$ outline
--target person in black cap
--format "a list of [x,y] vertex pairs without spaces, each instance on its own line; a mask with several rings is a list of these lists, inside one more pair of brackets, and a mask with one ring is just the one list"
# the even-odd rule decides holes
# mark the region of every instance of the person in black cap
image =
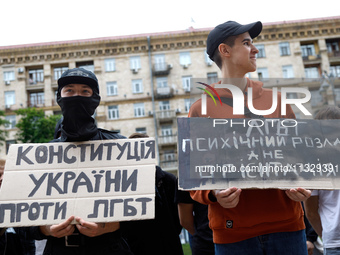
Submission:
[[[213,234],[216,255],[225,254],[259,255],[266,254],[288,254],[295,255],[307,254],[304,218],[301,202],[307,200],[312,191],[300,188],[286,190],[274,189],[240,189],[236,187],[231,187],[223,190],[200,190],[190,191],[193,199],[209,206],[209,219]],[[273,100],[272,90],[263,88],[263,82],[247,79],[245,74],[256,71],[256,55],[258,51],[253,42],[253,38],[259,35],[262,29],[262,23],[258,22],[242,25],[234,21],[229,21],[215,27],[209,34],[207,40],[207,53],[221,70],[222,80],[218,83],[231,84],[238,87],[244,94],[242,100],[248,101],[248,88],[252,89],[252,97],[253,107],[258,110],[267,110],[271,108]],[[207,96],[206,109],[206,114],[201,113],[202,102],[200,98],[190,107],[189,117],[232,118],[263,118],[263,116],[249,114],[246,110],[244,115],[233,115],[233,96],[230,90],[221,88],[215,88],[218,94],[223,101],[222,105],[217,108],[211,98]],[[279,107],[266,117],[271,118],[296,118],[291,108],[288,104],[285,116]],[[281,98],[279,94],[277,100],[279,106],[281,105]],[[210,88],[210,93],[214,93]]]
[[[125,137],[113,132],[98,128],[93,117],[94,113],[100,102],[99,87],[97,77],[91,72],[82,68],[75,68],[64,72],[58,82],[57,102],[61,108],[63,117],[56,127],[55,139],[51,142],[69,142],[95,140],[116,139],[123,139]],[[89,255],[98,254],[102,255],[109,254],[129,255],[132,254],[128,245],[121,235],[120,222],[96,223],[88,222],[78,217],[72,216],[58,225],[31,227],[31,233],[34,238],[38,240],[47,239],[46,247],[43,253],[47,255],[60,254],[66,255],[73,254],[82,254]],[[75,219],[79,224],[71,224]]]

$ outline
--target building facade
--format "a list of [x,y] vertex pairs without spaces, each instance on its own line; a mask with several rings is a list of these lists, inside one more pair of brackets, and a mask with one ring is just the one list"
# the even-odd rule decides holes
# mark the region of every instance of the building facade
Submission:
[[[220,72],[216,65],[207,57],[205,50],[207,36],[212,28],[202,29],[191,28],[181,31],[80,40],[0,47],[0,110],[5,111],[5,118],[11,123],[4,128],[9,131],[6,143],[0,147],[0,158],[6,158],[6,152],[10,144],[17,142],[15,137],[16,131],[15,125],[18,119],[14,111],[21,108],[34,107],[42,109],[48,114],[60,114],[60,109],[56,102],[57,79],[67,68],[83,67],[93,71],[98,77],[102,99],[95,116],[98,126],[110,130],[115,130],[128,137],[132,133],[143,132],[156,139],[158,145],[159,163],[163,169],[176,173],[177,169],[177,118],[187,116],[193,98],[190,94],[193,79],[206,79],[210,83],[216,82],[220,76]],[[263,32],[253,41],[259,50],[257,57],[257,71],[248,75],[253,79],[261,79],[266,87],[279,86],[308,87],[313,97],[305,106],[314,113],[325,104],[337,104],[340,100],[340,17],[334,17],[264,24]],[[296,93],[289,93],[289,98],[297,98],[303,96]],[[297,117],[303,117],[298,108],[295,109]]]

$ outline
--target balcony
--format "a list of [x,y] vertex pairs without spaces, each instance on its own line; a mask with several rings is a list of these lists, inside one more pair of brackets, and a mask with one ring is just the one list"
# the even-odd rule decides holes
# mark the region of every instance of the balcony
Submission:
[[160,87],[162,88],[157,88],[155,92],[155,97],[156,99],[169,98],[173,97],[173,93],[174,89],[169,87]]
[[321,62],[321,57],[318,53],[317,55],[312,55],[302,56],[304,64],[320,64]]
[[163,169],[161,170],[168,171],[172,171],[177,170],[178,166],[178,164],[177,160],[170,160],[166,161],[161,161],[160,163],[160,167]]
[[35,93],[31,93],[29,96],[27,104],[28,104],[28,107],[34,107],[36,108],[45,107],[45,105],[44,92],[37,92]]
[[156,120],[157,118],[160,122],[164,121],[168,121],[173,119],[176,118],[176,111],[174,110],[159,110],[161,111],[156,111]]
[[156,76],[160,76],[169,75],[170,71],[172,67],[172,65],[168,64],[165,62],[161,63],[158,63],[154,64],[153,70],[153,74]]
[[13,104],[7,104],[9,105],[5,105],[5,111],[6,113],[9,112],[13,111],[15,107],[15,105]]
[[38,81],[30,79],[28,79],[26,85],[26,89],[29,90],[40,90],[44,89],[44,82],[42,81]]
[[172,145],[177,144],[177,135],[168,135],[166,136],[159,136],[158,139],[158,144],[162,146],[167,145]]
[[28,107],[31,107],[40,108],[45,106],[44,101],[40,102],[33,101],[29,101],[28,103]]
[[329,61],[332,63],[333,62],[339,62],[340,60],[340,51],[331,51],[333,52],[328,52]]

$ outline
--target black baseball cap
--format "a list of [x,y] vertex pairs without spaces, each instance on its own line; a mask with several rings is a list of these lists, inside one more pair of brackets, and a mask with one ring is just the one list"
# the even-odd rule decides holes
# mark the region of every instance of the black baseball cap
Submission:
[[99,94],[99,87],[98,80],[94,73],[83,68],[75,68],[73,69],[69,69],[63,73],[59,79],[58,80],[58,91],[60,92],[63,87],[69,84],[84,84],[89,86],[95,91]]
[[260,21],[245,25],[242,25],[234,21],[228,21],[226,22],[221,24],[215,27],[209,34],[207,40],[207,55],[208,53],[210,59],[212,59],[215,51],[218,47],[226,38],[248,32],[252,39],[258,36],[262,30],[262,24]]

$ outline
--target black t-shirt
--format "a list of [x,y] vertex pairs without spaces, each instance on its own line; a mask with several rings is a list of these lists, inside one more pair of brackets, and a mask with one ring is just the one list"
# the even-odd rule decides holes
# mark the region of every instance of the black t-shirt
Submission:
[[208,212],[208,205],[201,204],[195,201],[190,197],[190,193],[188,191],[176,190],[176,202],[179,203],[193,204],[193,209],[195,229],[195,233],[192,237],[191,246],[192,250],[192,254],[204,254],[206,255],[210,254],[214,254],[214,246],[213,242],[212,231],[209,227]]

